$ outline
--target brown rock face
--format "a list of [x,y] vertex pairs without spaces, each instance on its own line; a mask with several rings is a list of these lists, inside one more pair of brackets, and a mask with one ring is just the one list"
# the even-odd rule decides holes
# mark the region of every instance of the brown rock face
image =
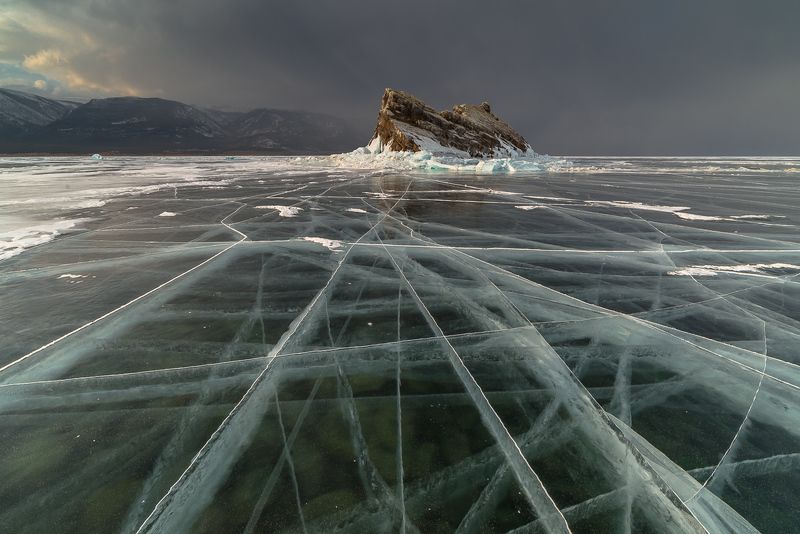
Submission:
[[376,128],[371,146],[376,146],[381,151],[415,151],[426,150],[436,153],[452,153],[474,157],[504,157],[526,152],[532,149],[522,136],[493,114],[487,102],[477,105],[464,104],[455,106],[450,110],[438,112],[408,93],[387,88],[383,95]]

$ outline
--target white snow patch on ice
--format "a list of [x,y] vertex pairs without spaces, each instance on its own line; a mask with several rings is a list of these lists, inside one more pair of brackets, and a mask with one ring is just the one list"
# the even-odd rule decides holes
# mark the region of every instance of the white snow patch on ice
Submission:
[[528,211],[544,207],[540,205],[516,205],[515,208],[518,209]]
[[670,213],[677,213],[691,209],[690,207],[684,206],[676,206],[658,205],[646,204],[637,202],[619,201],[588,201],[587,204],[592,206],[615,207],[648,211],[654,211]]
[[760,263],[756,264],[724,265],[702,265],[690,266],[668,272],[667,275],[686,276],[715,276],[719,273],[748,274],[769,274],[764,271],[776,270],[785,271],[795,271],[800,272],[800,265],[784,263],[773,263],[769,264]]
[[[472,187],[467,189],[451,189],[429,190],[417,190],[409,191],[418,194],[480,194],[515,195],[523,195],[519,192],[514,192],[484,188]],[[368,192],[365,194],[374,195],[385,195],[385,193],[404,193],[404,190],[388,190],[388,189],[383,192]]]
[[0,206],[28,206],[39,207],[43,205],[58,203],[58,208],[69,209],[80,209],[105,206],[106,201],[97,199],[85,200],[79,200],[67,197],[61,198],[34,198],[11,200],[0,200]]
[[680,212],[676,212],[675,215],[682,219],[686,220],[703,221],[723,221],[727,220],[723,217],[713,216],[708,216],[697,214]]
[[66,230],[74,227],[81,219],[75,220],[57,220],[44,223],[32,224],[23,228],[18,228],[0,233],[0,260],[8,259],[19,254],[28,248],[46,243],[53,240],[57,236],[61,234]]
[[72,279],[87,278],[88,276],[89,275],[84,275],[74,274],[66,273],[68,274],[63,274],[58,277],[60,279],[65,279],[63,278]]
[[[734,221],[741,220],[746,221],[750,220],[755,221],[770,220],[776,216],[757,214],[751,214],[731,216],[717,216],[688,213],[691,208],[686,206],[675,206],[646,204],[637,202],[621,201],[586,201],[585,204],[591,206],[614,207],[647,211],[655,211],[667,213],[671,213],[684,220],[712,222],[713,221]],[[782,216],[777,216],[777,218],[782,218]]]
[[173,217],[177,215],[175,212],[165,211],[157,215],[160,217]]
[[319,237],[303,237],[302,239],[306,241],[316,243],[322,245],[322,246],[331,250],[335,250],[340,249],[342,245],[341,241],[335,240]]
[[[679,212],[681,213],[675,213],[675,215],[685,220],[702,221],[763,221],[770,220],[774,218],[784,218],[780,216],[776,217],[769,215],[762,215],[756,214],[732,216],[710,216],[691,213]],[[771,226],[786,226],[782,225],[772,224]]]
[[366,214],[367,212],[366,210],[359,208],[349,208],[344,211],[349,212],[362,214]]
[[561,197],[542,196],[526,195],[525,194],[525,198],[536,200],[568,201],[572,201],[573,199]]
[[279,217],[296,217],[302,210],[302,208],[293,206],[277,205],[260,205],[254,207],[257,209],[269,209],[278,211]]
[[101,207],[105,205],[107,201],[101,200],[88,200],[86,201],[77,203],[73,207],[78,209],[85,208]]
[[780,219],[785,218],[785,216],[779,215],[757,214],[747,214],[745,215],[740,215],[730,216],[729,219],[742,220],[763,220]]

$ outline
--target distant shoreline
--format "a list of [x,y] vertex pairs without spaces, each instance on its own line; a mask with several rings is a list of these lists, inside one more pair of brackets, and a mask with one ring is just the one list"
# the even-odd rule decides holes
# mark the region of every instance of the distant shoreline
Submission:
[[[327,156],[335,153],[305,152],[277,152],[255,151],[190,151],[150,152],[106,151],[100,150],[93,153],[98,153],[105,157],[165,157],[172,156],[176,157],[199,156],[247,156],[251,157],[256,156],[282,156],[286,157],[301,156]],[[79,151],[49,152],[41,151],[32,151],[30,152],[0,152],[0,157],[70,157],[91,156],[93,152]]]

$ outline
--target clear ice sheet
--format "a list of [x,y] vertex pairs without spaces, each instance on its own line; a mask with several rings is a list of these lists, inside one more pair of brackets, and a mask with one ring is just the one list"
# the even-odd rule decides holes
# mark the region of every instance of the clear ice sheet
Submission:
[[98,164],[106,173],[91,186],[100,200],[71,206],[62,196],[50,216],[81,222],[69,232],[0,262],[0,489],[0,523],[13,532],[752,532],[793,532],[800,523],[795,497],[800,491],[800,258],[798,160],[576,159],[533,173],[486,175],[352,167],[335,158],[207,158],[75,160],[64,159],[4,161],[5,179],[71,175],[84,180]]

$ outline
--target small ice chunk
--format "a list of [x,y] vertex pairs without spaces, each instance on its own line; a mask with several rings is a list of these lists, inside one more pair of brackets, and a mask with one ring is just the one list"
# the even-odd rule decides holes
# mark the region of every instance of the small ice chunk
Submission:
[[344,211],[349,212],[362,214],[366,214],[367,212],[366,210],[359,208],[349,208]]
[[62,275],[58,276],[58,279],[64,279],[67,283],[72,284],[78,284],[82,283],[84,278],[88,278],[90,275],[84,275],[67,273]]
[[168,211],[164,211],[157,216],[162,217],[173,217],[177,215],[176,213]]
[[102,160],[103,158],[102,154],[96,153],[91,156],[91,159],[96,160]]

